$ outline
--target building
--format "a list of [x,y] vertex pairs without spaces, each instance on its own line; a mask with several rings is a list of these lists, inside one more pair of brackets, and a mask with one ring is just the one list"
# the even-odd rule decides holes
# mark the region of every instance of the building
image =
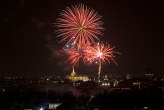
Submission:
[[74,68],[71,74],[72,75],[66,76],[66,79],[68,79],[74,82],[77,81],[85,81],[83,82],[88,81],[91,80],[87,77],[89,76],[86,76],[76,75],[75,70],[74,72]]

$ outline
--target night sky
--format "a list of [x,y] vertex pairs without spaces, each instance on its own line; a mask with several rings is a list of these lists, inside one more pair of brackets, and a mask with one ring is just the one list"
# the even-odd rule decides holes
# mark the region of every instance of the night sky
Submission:
[[[55,27],[53,24],[59,16],[60,12],[68,6],[76,4],[83,3],[97,11],[102,17],[102,22],[103,20],[105,29],[104,31],[104,36],[100,38],[102,41],[106,41],[117,47],[115,48],[122,53],[115,58],[119,65],[117,66],[113,64],[107,64],[103,65],[103,72],[110,73],[126,73],[141,74],[148,71],[156,73],[164,73],[164,65],[163,32],[164,19],[163,6],[162,2],[158,0],[90,0],[1,0],[0,3],[1,10],[0,11],[0,33],[1,38],[0,43],[0,71],[3,72],[44,72],[63,73],[67,73],[71,71],[71,67],[63,63],[64,56],[58,57],[60,56],[56,56],[52,57],[52,52],[49,48],[51,43],[51,49],[53,44],[54,51],[61,50],[59,44],[56,38]],[[97,71],[97,66],[86,66],[79,64],[77,71],[88,73]]]

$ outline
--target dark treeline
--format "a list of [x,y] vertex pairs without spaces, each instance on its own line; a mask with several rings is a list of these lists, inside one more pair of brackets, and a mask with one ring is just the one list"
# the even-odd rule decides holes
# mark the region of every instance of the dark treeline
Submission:
[[145,110],[143,109],[150,110],[163,110],[164,106],[163,107],[164,102],[163,93],[162,89],[156,88],[144,88],[146,89],[130,90],[114,90],[109,93],[109,92],[104,90],[104,92],[103,93],[91,96],[91,95],[74,96],[71,92],[69,92],[62,94],[55,92],[50,92],[52,91],[46,92],[12,92],[0,92],[0,109],[3,110],[22,110],[25,108],[31,108],[34,110],[38,110],[39,107],[44,105],[46,110],[48,110],[48,103],[62,103],[56,110],[107,110]]

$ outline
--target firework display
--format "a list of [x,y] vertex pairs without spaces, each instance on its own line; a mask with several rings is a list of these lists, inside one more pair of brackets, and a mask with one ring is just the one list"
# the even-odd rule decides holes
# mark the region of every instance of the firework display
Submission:
[[69,7],[61,13],[61,17],[57,20],[56,26],[57,26],[58,37],[61,37],[61,41],[66,41],[67,43],[74,42],[78,49],[86,44],[90,44],[94,42],[96,41],[94,40],[98,40],[98,35],[102,35],[102,32],[101,32],[103,29],[102,24],[104,23],[100,20],[101,18],[95,11],[90,9],[83,5],[75,5],[77,6],[72,6],[72,8],[69,8]]
[[99,65],[98,78],[99,80],[101,72],[101,67],[102,63],[106,63],[106,62],[110,63],[111,61],[115,63],[116,64],[117,64],[114,58],[115,58],[115,54],[119,54],[119,52],[116,52],[114,51],[115,47],[111,47],[108,43],[104,44],[105,43],[98,43],[95,45],[91,46],[87,46],[84,51],[85,51],[84,60],[86,62],[93,63],[94,61],[98,61]]
[[65,47],[65,52],[66,52],[68,56],[68,60],[67,61],[71,64],[73,68],[72,73],[75,74],[74,70],[74,66],[78,63],[81,58],[83,62],[86,63],[93,64],[91,63],[96,62],[99,64],[98,77],[98,81],[100,78],[101,72],[101,68],[102,64],[108,62],[108,63],[113,62],[116,64],[117,64],[115,60],[115,55],[120,53],[114,51],[115,47],[111,47],[108,43],[103,43],[101,42],[97,43],[95,42],[100,41],[98,37],[102,35],[102,30],[104,29],[102,26],[103,22],[101,21],[101,17],[93,10],[92,10],[86,6],[82,5],[75,5],[77,6],[72,6],[72,8],[68,8],[62,12],[60,17],[57,21],[56,25],[58,34],[59,35],[56,36],[61,38],[61,41],[66,42]]
[[111,61],[114,62],[116,64],[117,64],[115,60],[114,59],[115,55],[113,54],[119,53],[114,51],[115,47],[111,47],[108,43],[104,44],[105,43],[98,43],[95,45],[91,46],[87,46],[84,51],[85,51],[85,58],[84,56],[85,61],[91,62],[91,63],[95,61],[95,60],[99,61],[100,59],[102,63],[108,62],[109,64]]

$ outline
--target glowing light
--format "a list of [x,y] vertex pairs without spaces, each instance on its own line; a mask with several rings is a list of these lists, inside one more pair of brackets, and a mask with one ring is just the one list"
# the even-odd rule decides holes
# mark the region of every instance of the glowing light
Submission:
[[145,106],[147,107],[142,108],[145,110],[149,109],[149,107]]
[[102,86],[110,86],[110,83],[105,83],[105,82],[100,85]]
[[95,64],[98,64],[98,61],[95,61]]
[[69,48],[69,46],[70,45],[66,44],[66,48]]
[[42,106],[39,110],[44,110]]
[[102,54],[103,55],[100,51],[98,54],[98,57],[102,58]]
[[49,81],[51,79],[47,77],[46,80]]

